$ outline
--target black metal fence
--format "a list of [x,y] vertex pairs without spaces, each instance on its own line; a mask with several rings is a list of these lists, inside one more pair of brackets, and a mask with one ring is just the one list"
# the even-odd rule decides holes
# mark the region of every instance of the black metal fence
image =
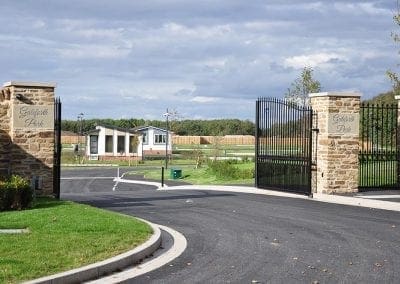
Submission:
[[310,107],[297,105],[288,101],[272,98],[259,98],[256,103],[256,186],[260,188],[273,189],[296,192],[306,194],[311,194],[312,140],[313,111]]
[[54,196],[58,199],[60,198],[60,188],[61,166],[61,108],[62,104],[59,98],[56,98],[54,104],[54,146],[53,169],[53,192]]
[[400,155],[399,148],[398,109],[398,105],[379,105],[361,104],[360,109],[360,140],[359,163],[359,191],[390,189],[399,189],[399,161]]

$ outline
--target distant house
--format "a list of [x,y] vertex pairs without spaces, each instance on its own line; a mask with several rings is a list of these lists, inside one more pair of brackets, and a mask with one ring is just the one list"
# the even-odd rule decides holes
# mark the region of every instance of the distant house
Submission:
[[142,159],[142,138],[140,133],[132,129],[126,129],[118,127],[105,125],[98,125],[95,129],[86,133],[86,155],[89,159],[98,160],[127,159],[140,160]]
[[[168,155],[172,153],[172,133],[164,129],[151,126],[142,126],[131,129],[134,131],[141,134],[142,138],[141,145],[139,146],[143,157],[148,156],[161,156],[165,155],[167,150]],[[167,137],[167,132],[168,134],[168,140]]]
[[172,152],[172,139],[171,132],[168,132],[168,142],[167,139],[167,130],[151,126],[145,126],[128,129],[106,125],[97,125],[96,128],[86,133],[86,155],[89,159],[98,160],[128,159],[141,160],[146,156],[164,156],[167,150],[170,155]]

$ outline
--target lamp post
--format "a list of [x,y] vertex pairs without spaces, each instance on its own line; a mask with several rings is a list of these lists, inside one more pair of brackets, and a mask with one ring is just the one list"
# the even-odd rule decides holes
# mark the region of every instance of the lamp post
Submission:
[[78,143],[78,162],[81,163],[80,154],[81,153],[80,146],[81,142],[80,139],[83,133],[82,134],[83,130],[83,119],[84,115],[83,113],[79,113],[77,117],[77,118],[79,125]]
[[170,114],[167,107],[166,113],[164,115],[166,118],[166,137],[165,141],[166,145],[165,162],[165,169],[169,168],[168,167],[168,151],[169,133],[168,135],[169,127],[169,115],[170,117],[171,113]]

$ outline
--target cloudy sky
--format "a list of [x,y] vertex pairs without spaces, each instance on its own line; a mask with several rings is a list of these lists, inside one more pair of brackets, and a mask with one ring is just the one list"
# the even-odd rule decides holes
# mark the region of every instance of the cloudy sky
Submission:
[[398,48],[391,39],[391,31],[397,31],[392,19],[396,8],[396,0],[337,1],[277,0],[67,0],[1,0],[0,32],[0,82],[15,81],[57,82],[56,94],[63,101],[63,119],[75,119],[82,111],[86,118],[131,118],[162,119],[167,107],[176,110],[183,119],[237,118],[254,120],[255,101],[257,97],[281,97],[305,66],[314,68],[314,77],[321,82],[323,91],[355,90],[361,92],[366,99],[392,88],[385,74],[387,69],[395,69],[399,61]]

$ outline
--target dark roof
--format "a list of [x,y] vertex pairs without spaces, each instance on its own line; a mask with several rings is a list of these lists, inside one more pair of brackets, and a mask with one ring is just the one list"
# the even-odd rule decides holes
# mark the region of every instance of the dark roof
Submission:
[[91,130],[90,130],[84,133],[85,135],[89,135],[95,133],[97,134],[101,131],[98,129],[93,129]]
[[164,129],[152,126],[137,126],[139,127],[131,128],[133,131],[142,131],[150,128],[165,132],[166,132],[166,129]]
[[[104,127],[104,128],[117,130],[123,132],[127,132],[135,134],[138,132],[133,129],[125,128],[124,128],[111,125],[103,124],[99,124],[99,122],[96,126]],[[98,131],[97,129],[94,129],[89,131],[86,133],[90,133]]]

